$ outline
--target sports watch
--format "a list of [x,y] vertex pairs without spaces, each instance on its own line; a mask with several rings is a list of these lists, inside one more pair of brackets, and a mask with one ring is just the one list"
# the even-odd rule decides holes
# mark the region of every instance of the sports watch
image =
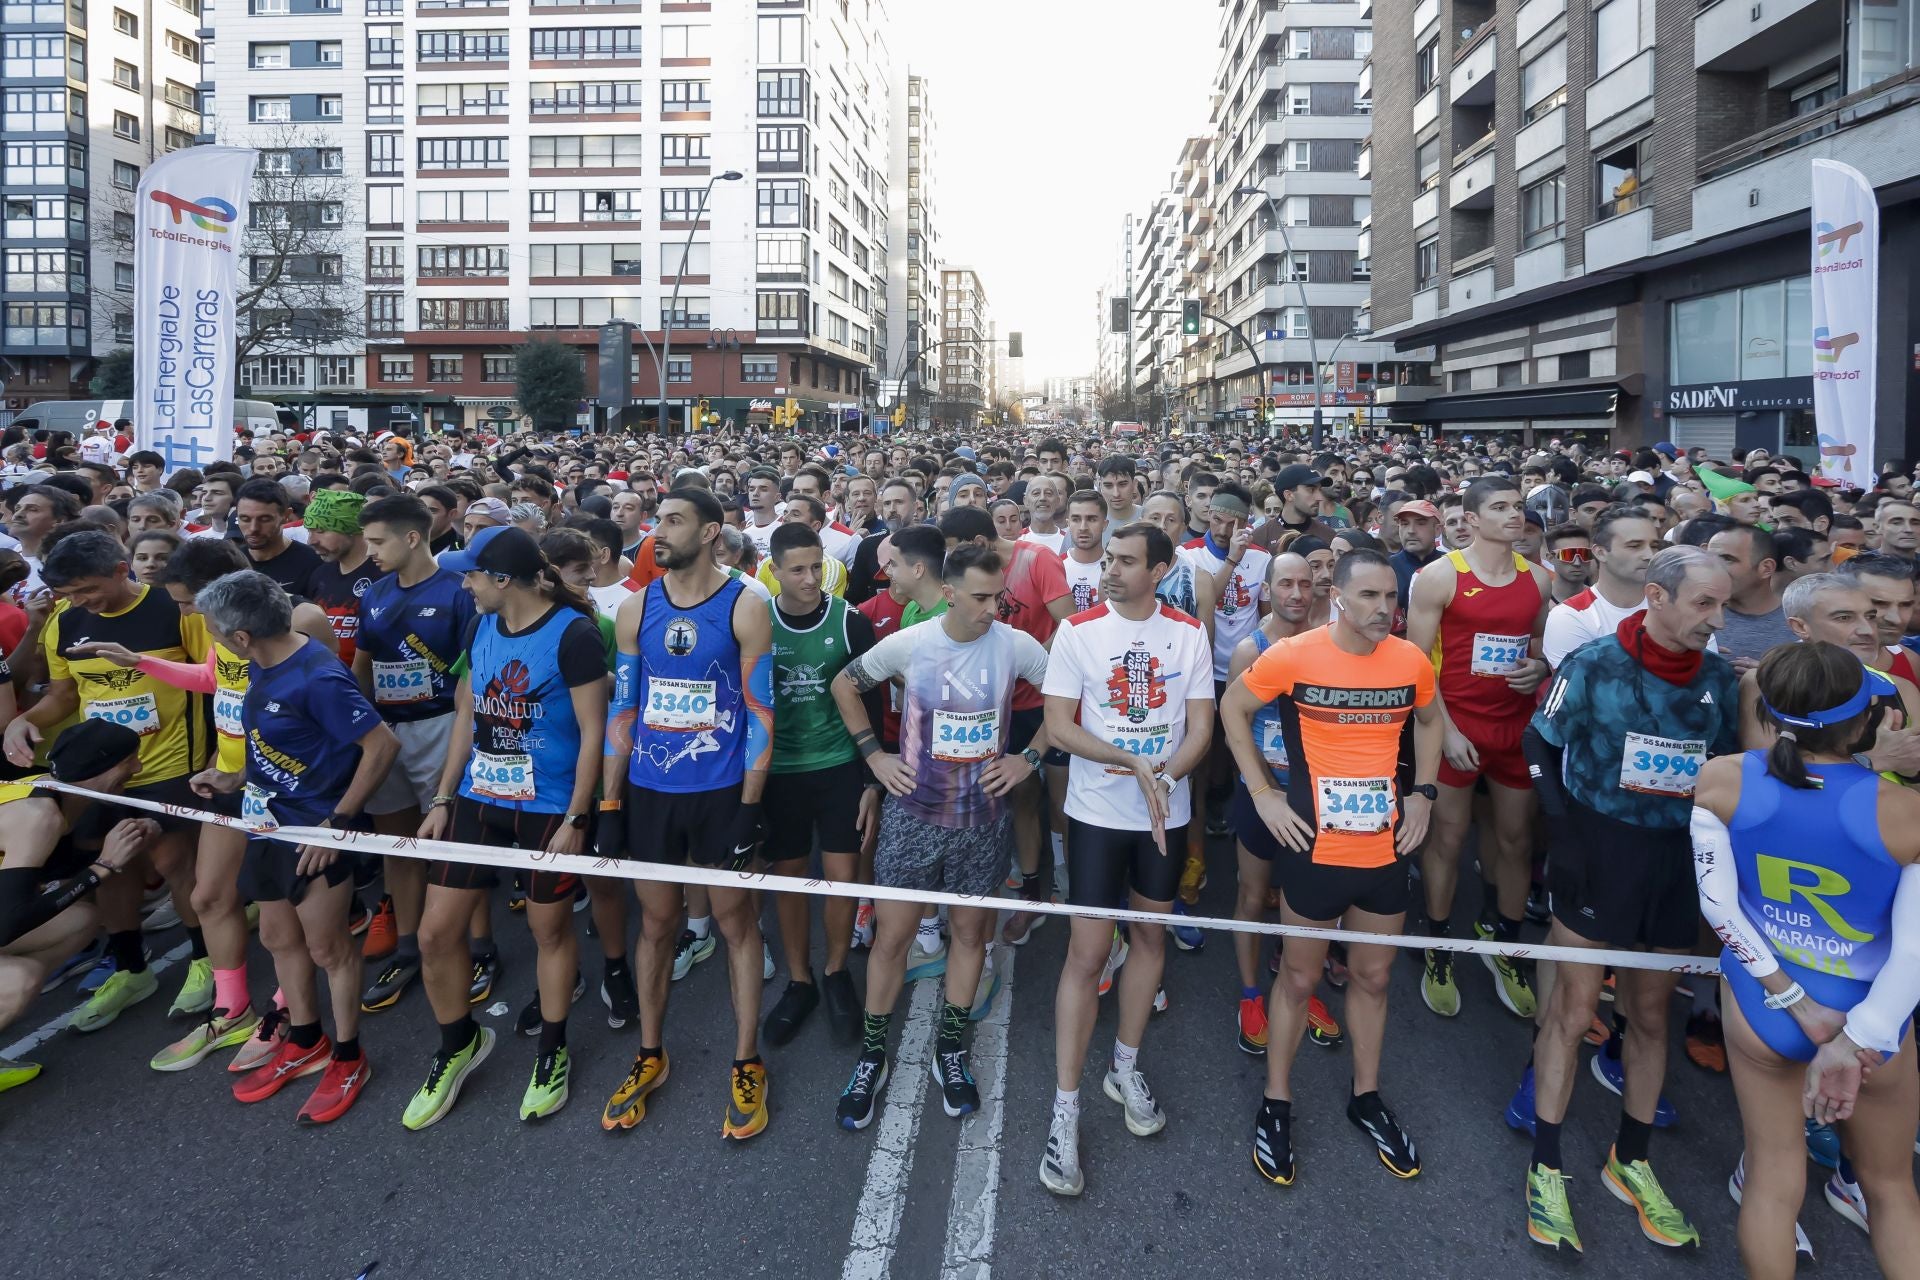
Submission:
[[1433,783],[1412,785],[1409,789],[1409,793],[1422,796],[1430,801],[1436,801],[1438,794],[1437,786]]

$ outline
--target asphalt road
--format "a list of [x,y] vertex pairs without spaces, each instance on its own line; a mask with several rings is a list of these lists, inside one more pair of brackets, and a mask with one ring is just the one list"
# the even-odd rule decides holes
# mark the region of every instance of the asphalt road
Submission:
[[[375,1075],[354,1112],[324,1130],[294,1125],[305,1082],[254,1108],[233,1102],[222,1055],[185,1074],[157,1075],[145,1061],[180,1029],[164,1016],[182,967],[162,973],[160,993],[95,1036],[59,1031],[34,1050],[45,1075],[0,1097],[0,1155],[6,1169],[6,1274],[39,1276],[352,1278],[377,1261],[376,1277],[625,1275],[938,1278],[1032,1275],[1071,1278],[1244,1275],[1281,1263],[1309,1274],[1561,1275],[1570,1264],[1527,1242],[1522,1178],[1529,1145],[1499,1118],[1528,1052],[1528,1028],[1499,1008],[1480,966],[1463,964],[1464,1014],[1443,1022],[1420,1005],[1413,960],[1397,967],[1383,1092],[1418,1140],[1426,1169],[1411,1183],[1389,1177],[1345,1117],[1346,1051],[1303,1046],[1294,1129],[1301,1176],[1291,1189],[1268,1186],[1250,1168],[1250,1131],[1263,1065],[1234,1047],[1236,979],[1226,938],[1197,953],[1168,952],[1169,1011],[1152,1023],[1141,1063],[1170,1122],[1155,1138],[1130,1137],[1090,1061],[1083,1086],[1082,1155],[1088,1189],[1077,1202],[1053,1198],[1037,1182],[1052,1095],[1052,996],[1068,930],[1053,920],[1018,951],[999,949],[1012,981],[972,1041],[984,1110],[964,1122],[947,1119],[924,1076],[901,1066],[928,1050],[932,986],[901,999],[890,1106],[860,1135],[835,1129],[832,1110],[852,1060],[817,1016],[790,1047],[770,1053],[772,1124],[744,1146],[719,1137],[732,1037],[719,955],[674,987],[667,1038],[673,1073],[634,1132],[603,1134],[597,1111],[628,1065],[638,1031],[609,1029],[591,993],[572,1019],[573,1101],[537,1127],[516,1120],[533,1044],[511,1034],[513,1013],[532,991],[531,944],[523,925],[499,906],[495,918],[505,960],[498,1046],[445,1122],[415,1135],[398,1122],[437,1039],[418,991],[362,1027]],[[1673,1257],[1649,1243],[1598,1179],[1619,1106],[1582,1071],[1564,1136],[1588,1277],[1740,1275],[1726,1180],[1741,1147],[1729,1085],[1692,1067],[1675,1046],[1668,1090],[1682,1123],[1654,1139],[1655,1167],[1705,1236],[1699,1255]],[[1867,1239],[1824,1205],[1814,1172],[1801,1219],[1828,1273],[1872,1274]],[[0,1053],[72,1007],[72,987],[48,995],[0,1038]],[[1216,841],[1203,909],[1230,915],[1231,848]],[[1111,998],[1095,1031],[1093,1058],[1101,1063],[1114,1034]],[[272,972],[263,954],[253,970],[259,994]],[[179,934],[154,937],[156,955],[174,948]],[[765,986],[770,1008],[785,974]]]

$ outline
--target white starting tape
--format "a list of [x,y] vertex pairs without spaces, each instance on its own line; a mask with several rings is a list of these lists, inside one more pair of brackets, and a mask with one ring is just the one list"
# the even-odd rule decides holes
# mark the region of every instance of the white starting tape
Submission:
[[[225,815],[76,787],[41,777],[34,784],[44,789],[240,830],[252,836],[361,853],[461,862],[511,871],[532,871],[715,887],[798,893],[956,907],[990,907],[1066,917],[1081,917],[1165,927],[1177,922],[1168,915],[1121,908],[1099,908],[932,891],[621,859],[604,859],[590,853],[573,855],[297,826],[262,829]],[[1176,919],[1181,927],[1389,946],[1412,950],[1435,949],[1472,954],[1692,974],[1718,974],[1720,965],[1712,958],[1610,949],[1592,949],[1307,927],[1184,914]]]

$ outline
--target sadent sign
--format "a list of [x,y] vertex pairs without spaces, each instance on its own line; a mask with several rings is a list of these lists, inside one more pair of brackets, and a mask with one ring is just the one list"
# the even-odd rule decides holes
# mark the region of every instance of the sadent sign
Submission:
[[1668,413],[1724,413],[1768,409],[1811,408],[1813,404],[1812,378],[1801,378],[1760,379],[1725,383],[1684,385],[1667,389],[1666,406]]

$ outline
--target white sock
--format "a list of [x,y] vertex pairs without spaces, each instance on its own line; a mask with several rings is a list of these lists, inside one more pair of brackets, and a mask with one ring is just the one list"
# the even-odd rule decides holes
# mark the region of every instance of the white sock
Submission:
[[1066,866],[1065,839],[1064,833],[1055,832],[1050,834],[1053,861],[1056,866],[1062,867]]
[[917,936],[924,950],[930,951],[939,949],[941,942],[939,931],[939,923],[937,918],[922,918],[918,924]]
[[1715,998],[1718,984],[1713,978],[1701,975],[1693,975],[1693,990],[1691,1014],[1709,1014],[1718,1017],[1719,1013]]
[[1112,1059],[1113,1070],[1118,1073],[1128,1072],[1135,1069],[1139,1052],[1138,1046],[1129,1046],[1116,1039]]
[[1059,1113],[1077,1116],[1079,1112],[1079,1089],[1065,1090],[1056,1089],[1054,1104],[1054,1110]]
[[687,928],[699,938],[704,939],[709,936],[711,928],[711,917],[688,917]]

